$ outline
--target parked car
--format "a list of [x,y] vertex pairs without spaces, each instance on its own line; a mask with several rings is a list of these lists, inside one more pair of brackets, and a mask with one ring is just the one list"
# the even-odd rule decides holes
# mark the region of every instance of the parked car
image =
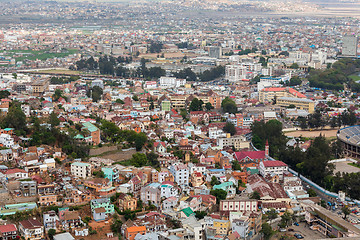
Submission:
[[301,234],[295,233],[294,236],[298,239],[303,239],[304,238]]
[[288,229],[289,232],[293,232],[295,230],[291,228]]
[[295,222],[294,223],[295,226],[299,226],[299,223]]

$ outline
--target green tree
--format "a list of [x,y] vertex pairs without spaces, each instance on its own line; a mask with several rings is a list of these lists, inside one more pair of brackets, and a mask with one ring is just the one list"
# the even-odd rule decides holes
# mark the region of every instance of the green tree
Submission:
[[255,191],[251,193],[250,198],[251,199],[255,199],[260,200],[261,197],[259,192],[257,191]]
[[199,98],[194,98],[191,102],[189,107],[189,111],[202,111],[203,109],[203,101],[198,99]]
[[270,221],[276,219],[278,216],[278,214],[275,209],[274,210],[273,208],[269,210],[266,214],[267,216]]
[[296,63],[294,63],[289,67],[293,69],[298,69],[299,67],[300,66]]
[[195,211],[195,217],[198,219],[203,219],[207,214],[207,212],[205,211]]
[[217,178],[216,176],[212,176],[210,184],[211,184],[211,186],[217,185],[221,183],[220,182]]
[[59,125],[60,124],[60,120],[59,120],[57,115],[54,111],[50,114],[49,119],[49,124],[51,124],[51,127],[55,127]]
[[236,132],[236,128],[233,123],[229,122],[227,122],[223,129],[224,132],[229,133],[233,136],[234,135],[235,135],[237,131]]
[[221,200],[225,200],[227,195],[227,192],[225,190],[221,189],[215,189],[214,191],[214,189],[210,191],[210,194],[216,197],[217,204],[219,204]]
[[12,103],[8,110],[8,112],[6,116],[3,121],[3,124],[2,124],[4,128],[9,127],[13,128],[21,132],[25,131],[27,129],[26,124],[26,117],[22,110],[19,103]]
[[228,97],[227,97],[222,101],[221,106],[224,112],[231,113],[236,113],[237,111],[237,106],[235,102],[231,99]]
[[350,210],[347,206],[344,206],[344,208],[343,206],[341,210],[344,215],[344,219],[346,219],[349,214],[350,216],[351,211]]
[[317,195],[317,194],[314,190],[310,188],[310,189],[307,190],[307,192],[309,195],[309,197],[316,197]]
[[233,160],[235,161],[232,161],[232,170],[237,171],[241,171],[241,167],[238,161],[237,160]]
[[133,166],[138,167],[142,167],[146,165],[148,161],[148,160],[145,154],[141,153],[136,153],[132,155],[132,157],[131,161],[133,164]]
[[260,230],[260,234],[261,232],[264,236],[264,239],[267,240],[269,240],[274,233],[274,232],[270,224],[266,223],[263,223],[262,225],[262,229]]
[[87,96],[92,98],[93,102],[98,102],[100,100],[103,93],[103,89],[98,86],[94,86],[94,87],[88,90],[87,95]]
[[210,102],[209,102],[205,104],[205,107],[207,111],[209,111],[213,109],[214,109],[214,108]]
[[55,234],[56,234],[56,230],[54,229],[49,229],[48,233],[49,239],[51,239],[52,240]]

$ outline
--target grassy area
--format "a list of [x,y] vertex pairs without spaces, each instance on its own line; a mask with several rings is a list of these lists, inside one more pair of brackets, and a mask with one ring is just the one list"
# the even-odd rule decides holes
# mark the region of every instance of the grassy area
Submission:
[[360,168],[360,166],[354,163],[349,163],[347,164],[355,167]]
[[69,55],[74,54],[78,52],[78,50],[74,49],[70,49],[66,51],[59,53],[55,53],[49,52],[49,49],[45,50],[36,51],[32,50],[18,50],[0,51],[0,53],[5,53],[4,56],[9,56],[15,58],[16,61],[33,60],[39,59],[40,60],[44,60],[52,58],[58,58],[65,57]]
[[358,75],[352,75],[348,76],[348,77],[355,81],[359,81],[360,80],[360,76]]

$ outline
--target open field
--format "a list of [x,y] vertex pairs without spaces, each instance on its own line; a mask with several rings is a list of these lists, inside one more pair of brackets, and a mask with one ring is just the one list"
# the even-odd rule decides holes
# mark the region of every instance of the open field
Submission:
[[313,131],[307,130],[300,130],[292,132],[288,132],[284,134],[287,136],[296,137],[300,137],[313,138],[318,137],[320,134],[326,137],[327,138],[332,138],[336,137],[337,131],[339,130],[335,129],[324,129],[322,130],[311,130]]

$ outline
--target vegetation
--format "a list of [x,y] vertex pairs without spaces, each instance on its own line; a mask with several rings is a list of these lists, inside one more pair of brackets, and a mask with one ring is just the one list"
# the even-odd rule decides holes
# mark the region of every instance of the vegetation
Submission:
[[87,92],[87,96],[92,98],[93,102],[98,102],[100,100],[103,93],[103,89],[98,86],[94,86],[94,87],[89,89]]
[[207,212],[205,211],[195,211],[195,217],[198,219],[203,219],[207,214]]
[[236,113],[237,111],[237,106],[235,102],[231,99],[228,97],[227,97],[222,101],[221,106],[224,112],[231,113]]
[[142,153],[137,153],[133,154],[131,159],[119,162],[119,164],[127,166],[143,167],[144,166],[151,166],[155,168],[161,167],[160,166],[160,164],[158,160],[158,155],[153,152],[151,152],[146,154]]
[[236,134],[236,132],[237,132],[234,124],[230,122],[226,122],[226,124],[223,129],[224,132],[232,134],[230,135],[232,136]]
[[202,111],[203,109],[203,103],[204,105],[203,101],[198,99],[199,98],[194,98],[191,102],[189,107],[189,111]]
[[251,193],[250,198],[251,199],[255,199],[260,200],[261,197],[259,192],[255,191]]
[[135,147],[137,151],[140,151],[146,143],[148,141],[147,136],[143,133],[136,133],[135,131],[129,130],[120,130],[120,128],[114,123],[103,119],[99,122],[101,123],[100,128],[102,136],[101,136],[103,140],[114,143],[120,143],[127,142],[131,147]]
[[211,81],[224,75],[225,73],[225,67],[223,66],[218,66],[209,70],[206,70],[200,74],[198,75],[199,79],[203,82]]
[[221,200],[225,200],[227,195],[227,192],[225,190],[219,189],[214,189],[216,190],[212,190],[211,189],[210,194],[216,197],[217,204],[219,204]]
[[270,224],[266,223],[263,223],[262,226],[262,230],[261,228],[260,233],[262,233],[264,237],[265,240],[269,240],[275,232],[273,230]]
[[309,75],[308,79],[311,87],[315,87],[325,89],[334,90],[338,91],[339,90],[344,90],[344,84],[351,88],[352,91],[359,92],[360,90],[360,84],[356,83],[351,77],[347,77],[356,72],[356,69],[360,67],[360,60],[355,60],[344,58],[333,64],[330,68],[323,70],[319,70],[311,69]]

